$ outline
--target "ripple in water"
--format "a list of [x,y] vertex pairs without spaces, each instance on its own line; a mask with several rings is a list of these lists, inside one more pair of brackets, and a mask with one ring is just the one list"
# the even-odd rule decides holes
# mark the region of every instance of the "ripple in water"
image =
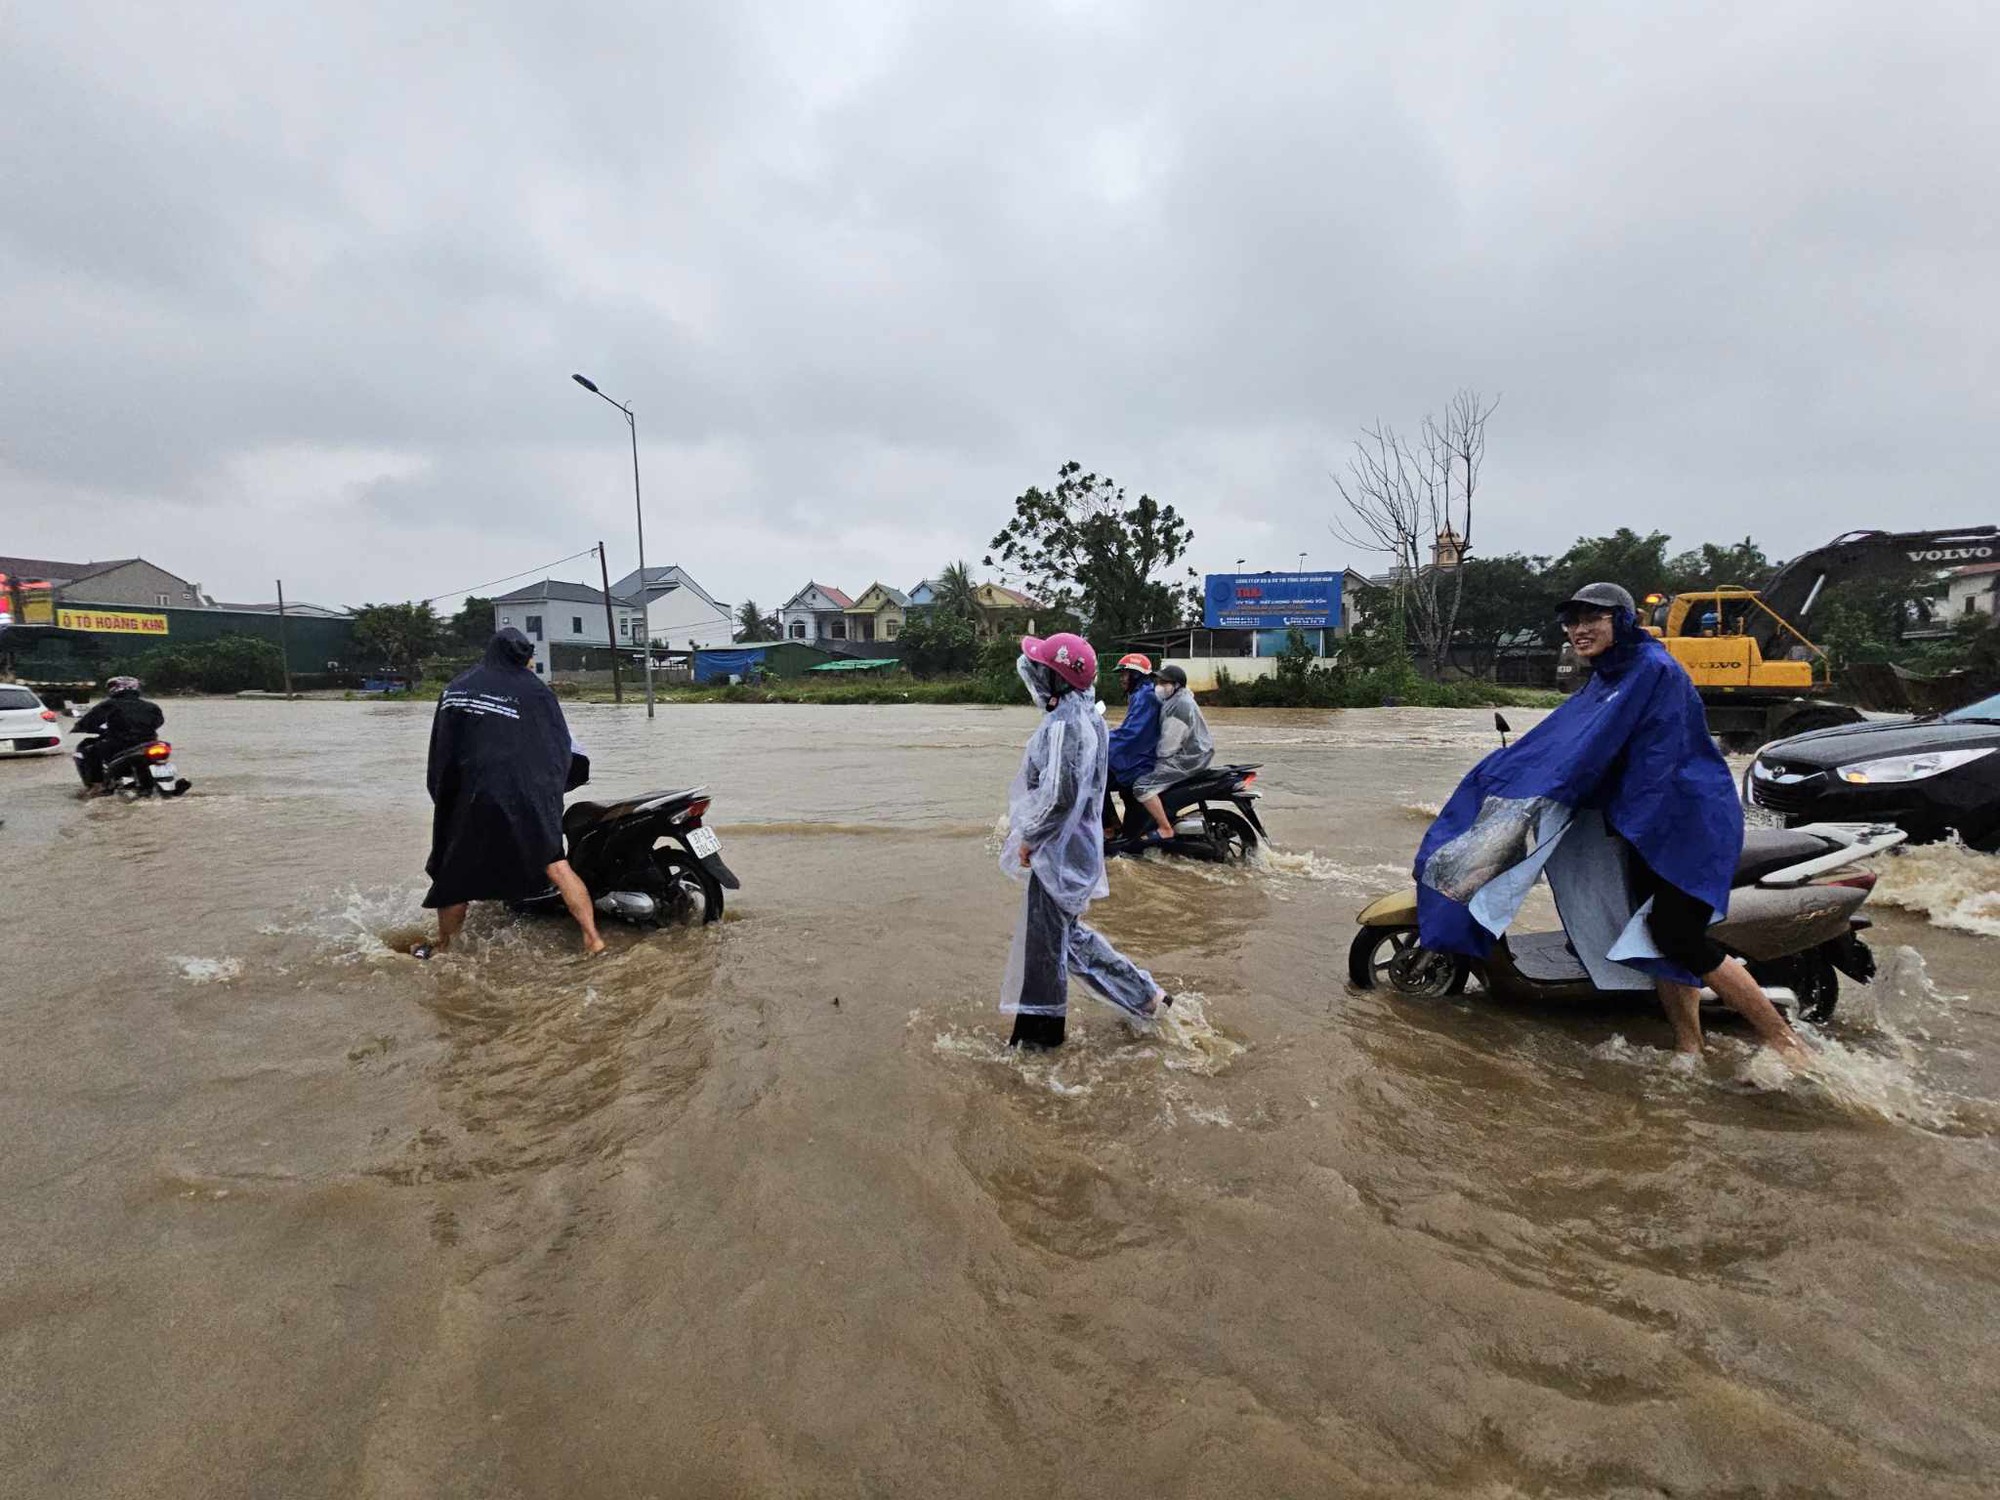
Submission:
[[1905,847],[1873,863],[1879,878],[1872,899],[1923,915],[1933,925],[1990,937],[2000,937],[2000,858],[1976,853],[1955,842]]

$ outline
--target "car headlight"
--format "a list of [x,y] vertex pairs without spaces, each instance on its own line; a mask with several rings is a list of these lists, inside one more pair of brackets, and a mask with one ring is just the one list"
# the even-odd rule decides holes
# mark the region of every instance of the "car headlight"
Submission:
[[1953,770],[1993,753],[1993,747],[1933,751],[1861,762],[1840,768],[1838,774],[1842,780],[1851,784],[1899,783],[1925,779]]

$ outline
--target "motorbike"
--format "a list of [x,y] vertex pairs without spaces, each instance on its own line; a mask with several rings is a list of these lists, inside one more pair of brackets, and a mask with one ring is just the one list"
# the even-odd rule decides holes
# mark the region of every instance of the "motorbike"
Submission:
[[[712,800],[704,787],[654,792],[612,803],[577,801],[566,806],[562,819],[569,864],[587,888],[599,913],[639,924],[660,927],[710,924],[722,918],[726,891],[740,889],[740,881],[721,858],[721,838],[702,822]],[[546,892],[511,905],[516,912],[560,915],[566,908],[553,885]]]
[[1255,806],[1261,795],[1255,788],[1260,766],[1256,764],[1213,766],[1169,787],[1162,795],[1163,806],[1174,827],[1174,837],[1159,844],[1143,844],[1139,837],[1151,821],[1134,805],[1124,830],[1106,840],[1106,855],[1137,854],[1146,849],[1218,863],[1240,863],[1250,858],[1261,840],[1269,839]]
[[116,794],[127,800],[156,796],[171,798],[185,795],[193,783],[180,776],[172,760],[172,747],[169,742],[153,739],[110,754],[105,760],[100,775],[93,779],[86,752],[99,744],[99,736],[86,736],[72,752],[73,762],[86,789]]
[[[1817,823],[1794,829],[1747,829],[1726,918],[1709,929],[1711,938],[1744,963],[1774,1003],[1794,1009],[1805,1021],[1825,1021],[1836,1008],[1841,974],[1863,984],[1874,976],[1875,960],[1861,934],[1872,924],[1855,914],[1876,882],[1876,874],[1851,867],[1905,841],[1908,835],[1891,825]],[[1507,933],[1484,960],[1424,949],[1419,943],[1415,889],[1378,898],[1359,913],[1360,929],[1349,949],[1349,978],[1357,988],[1388,988],[1402,994],[1433,997],[1460,994],[1475,975],[1488,993],[1510,1000],[1539,1002],[1587,999],[1598,993],[1563,931]],[[1717,999],[1704,988],[1704,1004]]]

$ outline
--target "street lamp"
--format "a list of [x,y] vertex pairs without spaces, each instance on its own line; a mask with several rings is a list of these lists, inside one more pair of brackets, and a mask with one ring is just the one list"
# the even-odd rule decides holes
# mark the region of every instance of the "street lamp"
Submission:
[[649,719],[655,717],[655,699],[650,634],[650,601],[646,593],[648,585],[645,564],[640,478],[635,416],[631,408],[604,394],[595,383],[582,374],[573,374],[572,378],[580,386],[610,403],[623,414],[631,433],[641,601],[644,620],[644,660],[647,712]]
[[1303,551],[1298,554],[1299,564],[1298,571],[1302,574],[1305,570],[1304,565],[1308,553]]

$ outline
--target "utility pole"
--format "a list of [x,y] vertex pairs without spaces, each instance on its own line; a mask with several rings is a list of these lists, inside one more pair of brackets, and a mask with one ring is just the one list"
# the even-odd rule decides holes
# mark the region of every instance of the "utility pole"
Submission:
[[292,696],[292,686],[289,668],[286,622],[286,608],[282,580],[276,580],[281,657],[285,697],[289,701]]
[[609,590],[608,571],[604,546],[601,540],[597,544],[600,560],[601,578],[603,582],[605,616],[607,625],[607,637],[610,645],[615,702],[622,705],[622,688],[619,670],[619,652],[612,600]]

